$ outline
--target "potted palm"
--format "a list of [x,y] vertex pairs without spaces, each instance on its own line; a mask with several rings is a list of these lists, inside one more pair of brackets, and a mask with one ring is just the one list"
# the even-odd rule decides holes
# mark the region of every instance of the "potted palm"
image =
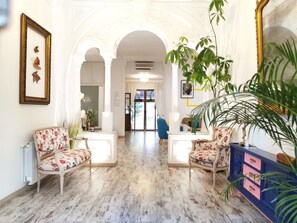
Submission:
[[[264,190],[277,190],[278,194],[275,198],[276,205],[275,214],[280,217],[280,221],[285,222],[297,222],[297,171],[294,165],[289,158],[284,149],[289,143],[294,149],[296,159],[297,155],[297,88],[296,84],[297,64],[297,48],[295,42],[286,41],[285,43],[279,45],[275,45],[275,49],[278,55],[270,60],[264,60],[259,72],[252,77],[249,81],[239,87],[236,91],[205,102],[191,111],[192,115],[203,116],[204,119],[208,119],[212,123],[218,123],[218,125],[225,125],[249,127],[249,131],[260,129],[264,130],[266,134],[272,138],[287,158],[290,168],[293,177],[289,177],[277,172],[272,172],[256,176],[269,181],[273,181],[273,185]],[[232,191],[238,182],[232,182],[223,193],[224,197],[228,200]],[[215,104],[216,111],[213,110]]]

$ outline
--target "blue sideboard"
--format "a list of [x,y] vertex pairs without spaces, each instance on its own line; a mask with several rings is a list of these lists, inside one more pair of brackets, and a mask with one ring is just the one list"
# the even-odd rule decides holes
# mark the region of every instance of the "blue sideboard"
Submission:
[[276,155],[267,152],[259,149],[255,147],[243,147],[238,144],[230,144],[231,148],[230,161],[230,174],[228,178],[230,182],[236,180],[244,175],[248,176],[237,185],[237,189],[255,206],[269,219],[273,222],[278,222],[276,217],[274,213],[276,202],[272,202],[277,194],[277,191],[270,190],[268,191],[263,191],[266,187],[272,186],[272,183],[267,180],[260,180],[254,177],[254,174],[265,173],[275,171],[290,174],[289,167],[276,162]]

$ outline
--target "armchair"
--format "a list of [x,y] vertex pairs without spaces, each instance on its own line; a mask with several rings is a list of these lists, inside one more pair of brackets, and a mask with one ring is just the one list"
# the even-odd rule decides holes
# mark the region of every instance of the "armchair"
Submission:
[[168,135],[167,131],[169,131],[169,127],[166,122],[165,119],[161,118],[158,118],[157,121],[157,127],[158,135],[160,139],[159,140],[159,144],[162,145],[163,139],[168,139]]
[[[91,172],[91,152],[89,149],[86,138],[77,139],[73,139],[69,138],[67,129],[60,127],[48,127],[50,128],[38,129],[33,133],[37,158],[37,192],[39,192],[40,188],[41,175],[55,174],[60,176],[60,193],[63,194],[64,174],[68,172],[72,171],[82,166],[89,161],[89,167]],[[70,149],[70,140],[84,140],[85,142],[86,149],[82,148],[78,148]]]
[[232,129],[224,127],[225,128],[215,128],[215,138],[213,141],[201,140],[196,140],[192,141],[192,150],[189,154],[189,177],[191,180],[191,170],[193,166],[212,171],[213,176],[213,187],[215,187],[215,176],[216,172],[223,170],[227,170],[229,167],[229,144],[231,137],[232,133]]

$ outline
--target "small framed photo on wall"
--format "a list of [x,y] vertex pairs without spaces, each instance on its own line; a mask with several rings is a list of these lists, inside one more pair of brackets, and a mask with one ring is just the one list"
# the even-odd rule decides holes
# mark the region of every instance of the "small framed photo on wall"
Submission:
[[194,89],[193,84],[189,82],[188,84],[186,81],[187,80],[181,80],[181,98],[194,98]]

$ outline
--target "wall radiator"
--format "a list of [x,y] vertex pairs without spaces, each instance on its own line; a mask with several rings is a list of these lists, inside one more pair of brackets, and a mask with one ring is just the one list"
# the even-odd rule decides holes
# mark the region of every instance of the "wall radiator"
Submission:
[[32,185],[37,182],[37,165],[36,152],[34,147],[34,142],[30,142],[23,146],[24,155],[23,156],[24,160],[23,161],[24,179],[24,182],[28,185]]

